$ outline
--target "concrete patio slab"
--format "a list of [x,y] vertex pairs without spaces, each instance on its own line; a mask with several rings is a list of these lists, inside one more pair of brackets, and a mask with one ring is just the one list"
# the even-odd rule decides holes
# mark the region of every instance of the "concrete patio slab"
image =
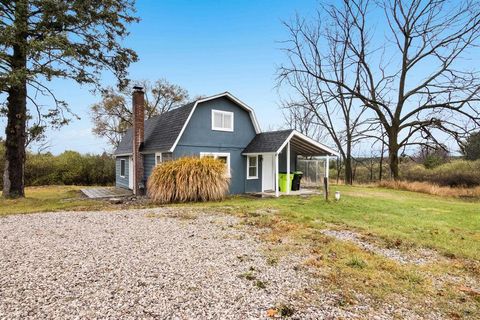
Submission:
[[82,193],[86,195],[88,198],[95,199],[110,198],[114,198],[130,196],[133,194],[131,190],[121,188],[111,187],[94,187],[96,188],[91,188],[81,189]]

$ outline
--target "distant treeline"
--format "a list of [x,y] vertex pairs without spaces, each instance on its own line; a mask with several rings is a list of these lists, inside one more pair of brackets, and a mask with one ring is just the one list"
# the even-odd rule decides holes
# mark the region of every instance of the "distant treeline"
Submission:
[[[472,161],[455,158],[451,158],[434,166],[407,158],[403,158],[400,163],[400,180],[410,181],[427,182],[441,186],[460,187],[471,187],[480,186],[480,160]],[[373,183],[390,179],[388,166],[384,163],[380,166],[380,158],[359,158],[354,162],[353,171],[353,175],[354,183]],[[332,161],[330,175],[331,179],[343,178],[343,167]],[[339,175],[337,168],[341,169]]]
[[[101,155],[83,154],[73,151],[67,151],[57,156],[47,153],[42,153],[38,154],[32,153],[27,153],[25,168],[25,186],[54,185],[110,185],[114,184],[115,178],[115,162],[113,157],[105,153]],[[4,146],[0,143],[0,190],[3,185],[4,155]]]

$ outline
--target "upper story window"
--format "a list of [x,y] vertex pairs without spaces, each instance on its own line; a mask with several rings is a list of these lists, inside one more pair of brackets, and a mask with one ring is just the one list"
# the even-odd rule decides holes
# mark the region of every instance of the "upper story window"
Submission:
[[225,131],[233,132],[234,130],[234,113],[232,112],[216,110],[212,110],[212,130]]

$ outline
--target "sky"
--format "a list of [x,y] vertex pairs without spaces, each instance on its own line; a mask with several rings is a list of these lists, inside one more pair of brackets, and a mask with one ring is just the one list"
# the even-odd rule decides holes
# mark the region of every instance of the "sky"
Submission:
[[[290,22],[297,14],[310,22],[322,2],[334,3],[339,0],[204,0],[137,0],[137,15],[142,21],[129,26],[130,34],[124,41],[124,45],[135,50],[140,60],[129,67],[129,77],[132,81],[165,79],[188,90],[191,97],[213,95],[228,91],[253,108],[263,130],[278,129],[285,125],[280,105],[280,94],[286,96],[285,87],[280,93],[276,87],[276,70],[285,61],[286,55],[281,49],[287,45],[281,42],[290,38],[283,22]],[[100,101],[99,95],[92,92],[91,87],[81,86],[71,81],[55,80],[48,84],[59,99],[68,102],[71,109],[80,119],[72,117],[72,122],[59,130],[48,130],[46,144],[50,152],[58,154],[66,150],[74,150],[83,153],[97,153],[114,151],[105,139],[98,138],[92,132],[90,105]],[[383,43],[387,29],[381,10],[371,12],[369,23],[373,33],[372,43]],[[480,56],[477,50],[460,63],[475,66],[480,63]],[[104,73],[101,86],[114,86],[116,82],[112,74]],[[431,67],[415,70],[415,77],[422,77],[431,72]],[[371,144],[366,143],[358,153],[371,153]],[[0,118],[0,135],[4,134],[5,118]],[[47,105],[53,101],[38,97],[41,104]],[[34,144],[30,149],[35,152],[40,148]],[[452,143],[451,151],[459,147]]]
[[[284,57],[280,42],[287,39],[287,33],[281,22],[291,20],[297,12],[302,15],[308,15],[315,10],[318,3],[314,0],[293,1],[289,0],[237,1],[204,0],[200,1],[172,0],[137,0],[137,15],[141,18],[141,22],[129,27],[131,34],[125,41],[125,45],[135,50],[140,60],[129,67],[129,77],[133,80],[155,80],[163,78],[188,90],[192,98],[199,95],[207,96],[226,91],[230,92],[253,108],[263,130],[281,127],[283,123],[276,83],[276,69]],[[89,107],[99,100],[99,96],[91,93],[88,87],[82,87],[70,81],[54,81],[50,85],[58,97],[68,102],[71,109],[81,118],[58,130],[48,132],[47,142],[52,153],[58,154],[66,150],[73,150],[85,153],[99,153],[112,150],[107,142],[93,135]],[[111,75],[105,74],[102,80],[104,86],[115,86],[115,81]],[[36,151],[37,146],[33,146],[31,150]]]

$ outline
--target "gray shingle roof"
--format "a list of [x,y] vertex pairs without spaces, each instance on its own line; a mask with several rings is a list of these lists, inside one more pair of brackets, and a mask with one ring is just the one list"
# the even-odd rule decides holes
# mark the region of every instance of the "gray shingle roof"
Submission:
[[[170,149],[179,135],[183,126],[187,120],[190,113],[196,102],[193,102],[160,115],[155,116],[145,121],[145,134],[144,143],[140,151],[146,152],[151,151],[165,151]],[[129,128],[120,143],[114,154],[128,154],[132,153],[132,128]]]
[[257,153],[272,152],[276,152],[286,140],[292,132],[294,130],[290,129],[286,130],[267,132],[257,134],[254,138],[249,144],[243,151],[243,153]]

